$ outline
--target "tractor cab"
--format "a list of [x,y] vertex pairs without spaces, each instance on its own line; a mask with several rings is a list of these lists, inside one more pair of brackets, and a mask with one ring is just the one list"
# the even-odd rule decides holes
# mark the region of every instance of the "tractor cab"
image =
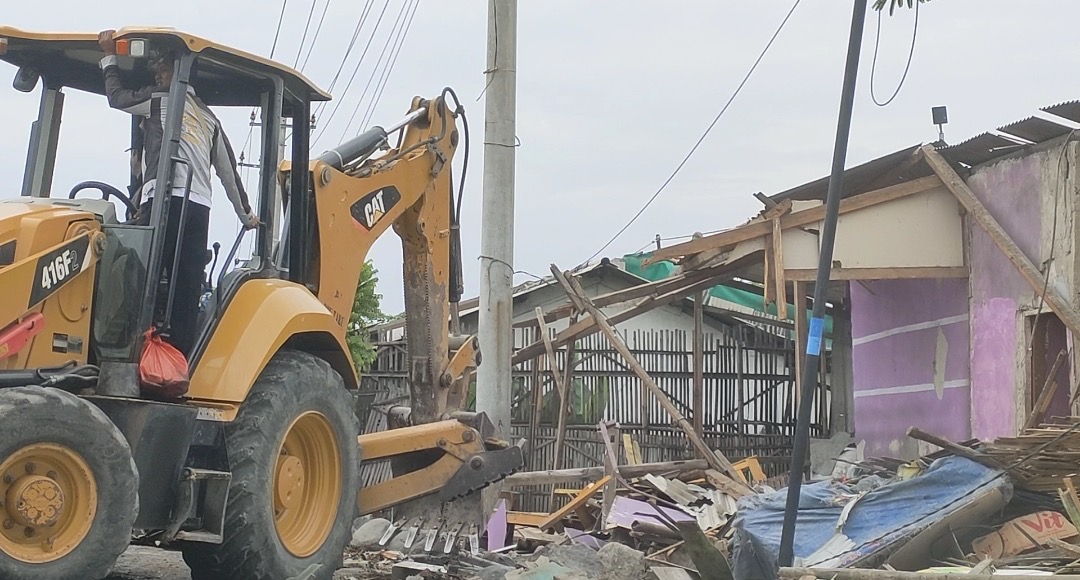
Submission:
[[[104,55],[94,34],[35,33],[0,26],[0,59],[17,67],[12,86],[23,93],[41,92],[38,116],[32,127],[20,199],[9,201],[26,206],[67,206],[97,214],[107,244],[98,265],[89,353],[90,362],[103,367],[99,392],[138,396],[130,374],[137,361],[143,333],[152,326],[167,332],[172,312],[154,308],[157,292],[168,292],[163,272],[174,269],[162,263],[167,206],[177,201],[175,196],[155,196],[170,202],[153,204],[149,219],[133,220],[142,200],[141,184],[155,178],[158,192],[186,187],[175,179],[178,166],[188,162],[178,155],[183,108],[171,108],[162,120],[161,151],[157,168],[147,168],[145,176],[135,169],[144,144],[139,118],[132,114],[129,146],[133,159],[130,182],[124,185],[106,183],[89,174],[69,191],[56,192],[53,187],[66,91],[78,91],[105,96],[105,87],[100,62]],[[329,101],[329,95],[295,71],[271,61],[168,28],[123,28],[115,33],[118,64],[126,89],[153,86],[155,80],[149,64],[151,55],[165,53],[176,55],[168,102],[182,102],[189,85],[210,108],[235,107],[259,112],[263,129],[279,127],[283,118],[293,119],[293,166],[307,167],[311,101]],[[253,233],[242,229],[233,243],[213,289],[204,299],[199,325],[199,338],[189,360],[194,368],[232,291],[243,281],[254,278],[289,278],[288,247],[274,248],[275,231],[281,231],[282,191],[307,191],[307,172],[294,172],[291,178],[304,183],[279,183],[278,130],[262,130],[258,186],[249,196],[262,224]],[[244,235],[255,235],[253,257],[244,266],[228,271]],[[119,216],[112,199],[123,204]],[[292,243],[303,243],[294,236],[286,236]],[[109,107],[103,97],[101,108]]]

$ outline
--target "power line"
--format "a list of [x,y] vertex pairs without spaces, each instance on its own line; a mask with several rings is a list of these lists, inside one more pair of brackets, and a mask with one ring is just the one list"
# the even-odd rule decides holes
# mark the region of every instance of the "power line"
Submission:
[[385,57],[393,39],[396,31],[400,25],[404,22],[404,17],[408,4],[407,0],[402,3],[402,7],[393,25],[385,43],[360,97],[357,101],[356,105],[342,135],[342,140],[347,136],[363,102],[366,97],[380,65]]
[[[332,91],[340,77],[348,58],[351,54],[363,26],[365,24],[374,0],[367,0],[367,1],[355,28],[352,37],[336,72],[328,87],[328,91]],[[319,113],[325,105],[325,101],[320,103],[320,107],[318,110]]]
[[386,0],[366,45],[359,59],[341,96],[341,100],[337,100],[328,117],[324,120],[319,120],[322,127],[313,142],[317,142],[325,132],[331,120],[339,109],[344,98],[350,89],[369,49],[384,16],[390,0]]
[[326,0],[310,46],[309,46],[308,51],[300,68],[301,73],[305,70],[322,29],[323,25],[331,0]]
[[589,262],[605,250],[638,219],[668,186],[700,146],[743,88],[778,36],[801,1],[796,0],[754,63],[726,103],[694,145],[670,175],[642,207],[614,236],[583,263]]
[[300,58],[303,51],[304,44],[305,44],[310,27],[317,2],[317,0],[312,0],[311,7],[308,14],[303,34],[297,50],[297,52],[293,67],[294,69],[298,67]]
[[286,8],[287,4],[287,0],[283,0],[281,9],[272,46],[269,59],[273,59],[275,53],[279,38],[282,26]]
[[367,126],[375,112],[376,108],[387,85],[408,33],[419,5],[419,0],[414,0],[407,22],[403,28],[395,47],[391,52],[392,56],[388,67],[384,70],[384,74],[380,81],[376,86],[377,87],[373,98],[361,122],[360,130]]
[[869,81],[871,97],[874,104],[880,107],[886,106],[894,100],[900,91],[907,77],[912,60],[916,42],[919,19],[919,5],[922,2],[916,2],[912,38],[906,64],[901,78],[893,94],[884,102],[879,102],[874,91],[874,81],[876,70],[877,57],[880,44],[880,39],[882,15],[882,11],[878,10],[877,29],[872,64],[870,82]]

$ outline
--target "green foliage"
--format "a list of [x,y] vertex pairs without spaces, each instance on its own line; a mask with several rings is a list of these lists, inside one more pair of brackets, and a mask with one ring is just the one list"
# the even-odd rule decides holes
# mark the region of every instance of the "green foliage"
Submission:
[[380,305],[381,295],[376,292],[377,278],[377,271],[369,259],[364,265],[357,288],[346,334],[346,338],[354,363],[358,370],[362,371],[369,367],[374,360],[376,354],[375,349],[368,339],[366,330],[369,326],[387,321],[391,318],[381,311]]
[[[873,9],[880,12],[888,2],[890,15],[893,15],[894,11],[897,6],[902,6],[906,3],[907,8],[911,8],[915,5],[915,0],[874,0]],[[931,0],[916,0],[920,3],[925,3]]]

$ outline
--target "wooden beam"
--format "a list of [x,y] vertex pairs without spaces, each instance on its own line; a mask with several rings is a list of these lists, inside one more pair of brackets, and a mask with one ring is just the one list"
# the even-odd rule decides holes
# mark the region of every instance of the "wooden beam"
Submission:
[[771,220],[772,226],[772,242],[773,252],[772,252],[774,272],[774,282],[776,295],[777,317],[784,321],[787,317],[787,304],[786,283],[784,266],[782,230],[779,217]]
[[[548,485],[600,480],[605,474],[603,466],[554,470],[544,470],[513,473],[503,480],[508,486],[525,486]],[[619,466],[618,473],[625,479],[641,477],[648,474],[660,475],[664,474],[708,469],[709,465],[705,459],[647,463]]]
[[1080,337],[1080,313],[1052,287],[1047,287],[1044,293],[1044,276],[1018,246],[945,159],[930,144],[920,148],[927,162],[967,211],[969,216],[976,221],[1019,271],[1035,292],[1065,324],[1075,337]]
[[[672,302],[720,283],[719,273],[703,278],[688,278],[680,281],[684,284],[664,294],[645,298],[629,309],[613,314],[609,319],[610,324],[617,324],[635,317],[643,313]],[[591,316],[571,325],[558,334],[552,342],[556,349],[569,341],[579,339],[599,331]],[[512,356],[512,364],[516,365],[535,357],[543,352],[544,346],[541,341],[537,341],[519,350]],[[743,259],[734,263],[725,265],[719,272],[736,270],[742,266]],[[757,260],[757,256],[751,255],[747,259]],[[688,280],[696,280],[688,285]]]
[[[762,221],[749,223],[739,227],[654,251],[643,263],[647,265],[664,260],[687,256],[707,250],[729,246],[767,235],[772,231],[771,223]],[[941,185],[943,181],[936,176],[929,176],[847,198],[841,201],[839,213],[843,214],[919,193]],[[782,229],[788,229],[813,223],[824,220],[825,208],[824,205],[789,214],[781,218]]]
[[[902,268],[832,268],[830,277],[832,281],[907,279],[965,278],[969,275],[966,267],[904,267]],[[788,281],[804,281],[809,282],[816,281],[816,269],[786,269],[785,274]]]
[[565,517],[578,508],[582,506],[605,485],[608,481],[612,479],[611,476],[604,476],[599,480],[590,484],[584,488],[564,506],[550,515],[537,526],[542,530],[554,527]]
[[610,344],[616,349],[643,385],[658,401],[673,420],[686,434],[694,448],[703,456],[712,468],[726,473],[737,482],[738,473],[723,455],[715,452],[707,446],[702,438],[697,436],[691,425],[667,396],[656,384],[612,327],[603,313],[591,303],[576,279],[571,279],[570,283],[586,309],[607,337]]
[[[557,425],[553,452],[554,454],[553,469],[559,469],[563,444],[565,439],[566,427],[566,412],[568,401],[568,391],[558,368],[556,356],[551,340],[548,326],[544,320],[542,308],[536,306],[535,311],[542,340],[545,345],[547,365],[552,374],[559,398],[559,414],[557,418]],[[535,420],[540,416],[540,408],[534,408]],[[568,359],[567,367],[571,366]]]
[[[779,571],[779,578],[803,580],[808,579],[851,580],[954,580],[959,577],[956,573],[912,572],[889,570],[863,569],[847,568],[842,569],[820,568],[795,568],[781,567]],[[999,574],[984,573],[980,574],[964,573],[965,578],[971,580],[995,580],[1005,577]],[[1007,578],[1019,580],[1038,580],[1049,576],[1033,574],[1010,574]],[[1054,580],[1080,580],[1080,575],[1054,575],[1048,577]]]
[[579,312],[583,312],[584,308],[583,304],[579,298],[572,292],[570,284],[565,274],[552,264],[550,269],[555,278],[564,289],[575,309]]
[[795,360],[795,395],[796,409],[801,398],[803,376],[803,369],[805,368],[806,344],[808,334],[807,303],[806,299],[808,288],[807,282],[801,281],[794,281],[794,338]]
[[692,352],[693,391],[692,398],[693,426],[694,430],[699,437],[703,437],[704,401],[703,366],[703,351],[704,333],[703,322],[704,302],[708,294],[706,290],[695,297],[693,309],[693,316],[694,324]]
[[954,454],[971,460],[986,466],[996,469],[1003,469],[1004,467],[1000,462],[993,458],[980,453],[972,449],[925,432],[915,427],[910,427],[907,432],[908,436],[940,447]]

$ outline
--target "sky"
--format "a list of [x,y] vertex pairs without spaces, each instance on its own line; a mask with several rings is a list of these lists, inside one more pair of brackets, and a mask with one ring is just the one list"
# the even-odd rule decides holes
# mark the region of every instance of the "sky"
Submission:
[[[546,273],[551,262],[566,270],[585,261],[626,224],[675,169],[727,101],[791,7],[790,0],[729,1],[708,0],[589,2],[562,0],[522,0],[518,2],[517,55],[517,131],[514,245],[515,282]],[[753,192],[775,193],[826,175],[830,166],[852,4],[835,0],[802,0],[751,78],[693,156],[649,208],[602,255],[616,257],[651,247],[657,233],[669,244],[696,231],[707,232],[739,225],[761,209]],[[908,74],[895,99],[883,108],[872,103],[870,85],[878,17],[868,13],[851,132],[848,167],[937,137],[930,107],[947,105],[946,141],[953,143],[1036,113],[1039,107],[1080,98],[1080,48],[1074,30],[1080,4],[1063,0],[934,0],[920,7],[915,47]],[[325,88],[342,65],[345,71],[332,92],[342,102],[336,115],[319,120],[325,132],[312,148],[317,154],[361,130],[362,123],[388,125],[404,115],[413,96],[432,97],[448,85],[465,101],[473,144],[462,214],[465,297],[475,296],[479,289],[487,0],[420,0],[382,91],[375,90],[392,50],[382,52],[393,32],[404,30],[412,0],[374,0],[354,52],[341,63],[366,1],[315,0],[313,21],[299,60],[302,64],[315,37],[304,73]],[[270,53],[282,4],[276,0],[187,0],[183,3],[53,0],[46,11],[34,3],[12,3],[4,9],[4,24],[31,30],[92,32],[129,25],[171,26],[261,55]],[[102,180],[123,187],[127,182],[128,122],[124,113],[108,109],[103,97],[68,91],[53,193],[62,197],[79,180]],[[0,175],[9,175],[7,196],[18,196],[30,125],[36,115],[39,95],[19,93],[5,83],[0,89],[5,138],[0,141]],[[879,102],[891,96],[903,74],[912,40],[914,9],[881,18],[879,54],[873,84]],[[389,231],[371,249],[384,310],[394,314],[403,308],[400,241]],[[288,0],[275,58],[290,65],[296,62],[312,0]],[[210,239],[228,249],[240,227],[220,187],[215,192]],[[249,136],[248,110],[218,110],[235,148],[240,149]],[[347,91],[345,86],[370,38],[370,47]],[[318,37],[313,32],[325,6],[327,14]],[[461,167],[461,149],[454,168],[456,179]]]

